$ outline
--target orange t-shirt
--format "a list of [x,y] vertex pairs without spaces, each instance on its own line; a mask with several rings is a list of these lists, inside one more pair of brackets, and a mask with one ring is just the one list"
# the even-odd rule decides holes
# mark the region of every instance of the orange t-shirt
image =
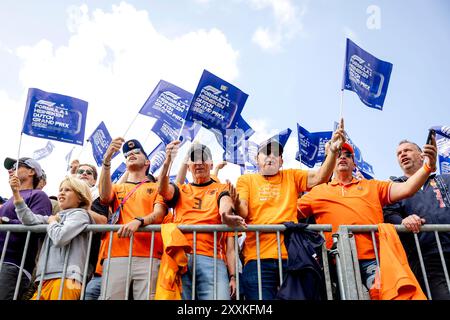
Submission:
[[[314,215],[317,224],[332,224],[332,232],[336,232],[339,225],[375,225],[383,222],[383,214],[382,209],[385,205],[390,203],[389,193],[392,182],[388,181],[370,180],[365,179],[361,180],[353,179],[351,183],[347,185],[341,185],[335,180],[329,183],[316,186],[310,192],[303,196],[298,201],[298,207],[300,211],[300,216],[306,217]],[[372,241],[371,233],[359,233],[355,235],[356,245],[359,259],[371,259],[375,258]],[[332,243],[331,233],[326,232],[327,247],[331,249]]]
[[[228,191],[227,185],[218,183],[211,181],[204,184],[196,184],[192,183],[186,184],[176,184],[178,191],[170,202],[174,207],[174,223],[181,224],[201,225],[222,224],[219,212],[219,205],[218,203],[220,195]],[[214,233],[210,232],[206,233],[201,233],[197,232],[196,247],[196,253],[212,257],[214,256]],[[228,233],[217,232],[217,257],[224,260],[225,258],[225,241]],[[187,231],[184,235],[193,249],[193,233]]]
[[[249,224],[280,224],[291,221],[298,223],[296,202],[299,193],[307,190],[307,180],[308,172],[304,170],[294,169],[288,169],[286,170],[280,170],[278,174],[269,177],[265,177],[260,174],[245,174],[239,177],[237,184],[237,189],[240,199],[248,201],[248,215],[245,221]],[[278,249],[276,237],[276,233],[260,233],[260,259],[278,259]],[[256,236],[255,232],[247,232],[247,236],[244,247],[244,252],[245,264],[250,260],[257,260],[256,245]],[[283,235],[281,232],[281,242],[282,258],[287,260],[287,252],[284,244]]]
[[[158,184],[151,182],[145,182],[135,190],[131,196],[126,201],[120,214],[117,224],[125,224],[131,221],[136,217],[143,217],[153,212],[154,204],[158,203],[166,206],[164,200],[158,193]],[[134,240],[132,250],[132,256],[137,257],[150,257],[151,232],[140,232],[134,234]],[[110,202],[114,213],[125,197],[136,187],[137,183],[131,183],[127,182],[122,184],[113,184],[114,199]],[[113,236],[111,257],[129,257],[129,252],[130,238],[118,238],[116,231]],[[155,233],[153,257],[157,258],[161,258],[163,248],[161,236],[159,232]],[[101,242],[106,242],[103,252],[103,259],[107,258],[109,241],[109,232],[107,232]]]

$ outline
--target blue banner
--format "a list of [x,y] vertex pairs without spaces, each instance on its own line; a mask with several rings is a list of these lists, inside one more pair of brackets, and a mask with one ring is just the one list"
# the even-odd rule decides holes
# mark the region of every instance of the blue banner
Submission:
[[387,90],[393,65],[388,62],[380,60],[375,57],[358,46],[347,37],[343,80],[342,89],[353,91],[357,94],[362,102],[369,107],[382,110]]
[[232,127],[242,110],[248,97],[248,95],[236,87],[211,73],[206,70],[204,70],[196,90],[187,115],[186,120],[200,122],[202,126],[208,129],[215,128],[223,131]]
[[[93,156],[99,168],[102,164],[104,155],[112,141],[112,139],[103,121],[102,121],[94,131],[88,139],[92,146]],[[113,158],[119,154],[117,151],[112,158]]]
[[316,132],[310,132],[304,128],[297,124],[298,142],[299,150],[296,155],[296,160],[313,169],[316,163],[321,163],[324,161],[325,153],[325,144],[331,139],[332,135],[332,131]]
[[34,151],[33,154],[32,158],[35,160],[40,160],[46,157],[51,154],[51,153],[55,147],[52,143],[51,141],[48,141],[45,147]]
[[450,127],[446,126],[435,126],[431,127],[436,131],[436,142],[438,150],[440,174],[450,174]]
[[24,115],[22,132],[31,136],[64,142],[80,145],[83,145],[84,141],[85,127],[88,103],[79,99],[59,94],[47,92],[34,88],[29,88],[26,106]]
[[123,161],[115,170],[112,174],[111,177],[112,183],[117,183],[122,176],[126,170],[126,165]]
[[149,153],[147,158],[150,160],[150,167],[149,171],[152,175],[153,174],[160,168],[161,168],[166,158],[165,148],[165,144],[164,143],[160,143],[154,150]]
[[445,138],[450,139],[450,127],[448,126],[433,126],[432,129],[434,129],[436,132],[438,134]]
[[220,146],[224,149],[224,151],[222,159],[228,162],[236,164],[243,164],[245,161],[245,141],[250,138],[250,136],[254,134],[254,130],[250,126],[240,115],[236,121],[231,128],[224,130],[212,129]]

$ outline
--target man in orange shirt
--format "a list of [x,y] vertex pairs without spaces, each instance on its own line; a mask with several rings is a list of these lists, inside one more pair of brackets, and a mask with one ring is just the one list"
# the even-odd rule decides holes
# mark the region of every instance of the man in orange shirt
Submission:
[[[158,195],[158,188],[156,183],[150,182],[147,176],[150,164],[142,145],[136,140],[130,140],[124,143],[124,138],[116,138],[111,143],[104,156],[100,178],[99,189],[101,203],[110,205],[114,213],[110,219],[110,223],[123,225],[118,232],[113,234],[111,256],[108,275],[108,257],[109,231],[102,241],[104,242],[101,259],[104,259],[102,278],[102,286],[100,299],[125,299],[126,289],[128,285],[127,280],[128,261],[130,246],[130,236],[140,227],[150,224],[160,224],[167,212],[167,208],[162,197]],[[162,252],[162,242],[160,233],[155,234],[153,253],[151,253],[151,233],[135,233],[132,250],[131,281],[133,289],[133,300],[146,300],[150,285],[150,297],[153,298],[156,290],[156,283]],[[112,184],[110,171],[112,155],[120,150],[122,143],[128,174],[126,183]],[[148,273],[150,269],[150,253],[153,258],[152,273],[150,283],[148,283]]]
[[[175,140],[166,146],[166,160],[163,165],[160,177],[160,186],[159,191],[169,206],[173,208],[174,223],[198,225],[227,223],[231,225],[245,225],[242,218],[234,215],[234,204],[229,192],[230,185],[218,183],[211,179],[210,172],[213,166],[211,151],[207,146],[200,144],[193,144],[188,152],[188,169],[192,172],[193,182],[186,184],[169,184],[168,170],[175,156],[180,142]],[[210,300],[214,299],[213,285],[214,281],[214,233],[197,233],[196,240],[196,289],[195,298],[201,300]],[[216,298],[222,300],[229,300],[236,290],[235,275],[235,265],[234,238],[220,231],[217,235],[217,261]],[[193,255],[188,254],[188,270],[182,277],[182,296],[184,300],[190,300],[192,295]],[[193,234],[185,233],[188,242],[193,248]]]
[[[297,213],[296,202],[299,193],[306,191],[318,184],[328,181],[330,177],[336,161],[337,151],[345,140],[343,132],[343,119],[333,136],[329,155],[321,168],[316,171],[295,169],[280,170],[283,163],[282,155],[283,151],[282,145],[274,139],[261,144],[258,150],[257,157],[259,172],[255,174],[245,174],[239,177],[237,183],[237,191],[239,195],[239,214],[249,224],[280,224],[290,221],[297,222]],[[260,248],[262,288],[262,299],[267,300],[275,299],[279,287],[278,252],[277,238],[275,233],[260,233]],[[259,299],[258,289],[257,266],[256,237],[255,232],[247,232],[243,250],[244,264],[242,280],[244,294],[247,299],[254,300]],[[283,261],[283,269],[285,269],[287,258],[287,252],[281,235],[281,257]]]
[[[363,179],[359,180],[353,177],[352,173],[355,167],[353,148],[349,144],[345,143],[339,153],[338,160],[334,170],[334,176],[331,182],[314,187],[311,191],[299,199],[298,206],[300,216],[304,218],[314,215],[317,224],[332,224],[334,233],[340,225],[374,225],[383,222],[383,206],[411,196],[422,186],[436,166],[436,144],[434,139],[432,145],[425,145],[423,155],[429,159],[406,183],[396,183],[389,181],[369,180]],[[368,289],[371,288],[375,277],[376,263],[371,237],[369,233],[361,233],[355,235],[356,244],[360,266],[362,279]],[[332,242],[331,233],[326,233],[327,247],[331,248]]]

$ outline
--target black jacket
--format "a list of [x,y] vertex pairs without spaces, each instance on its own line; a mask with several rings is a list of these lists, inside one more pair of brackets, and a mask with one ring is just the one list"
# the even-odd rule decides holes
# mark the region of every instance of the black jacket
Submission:
[[325,299],[325,286],[322,262],[321,261],[321,247],[324,242],[324,240],[320,234],[314,231],[306,230],[307,224],[288,222],[284,224],[287,228],[284,234],[284,240],[288,253],[287,269],[284,276],[283,283],[279,290],[277,297],[284,300],[320,300]]

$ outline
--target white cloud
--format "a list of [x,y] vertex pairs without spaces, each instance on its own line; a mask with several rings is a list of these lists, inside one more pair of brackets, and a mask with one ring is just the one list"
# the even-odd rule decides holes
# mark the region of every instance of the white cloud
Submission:
[[[65,45],[55,46],[49,39],[43,39],[33,45],[23,45],[15,51],[21,62],[19,78],[24,90],[20,101],[12,100],[6,92],[0,91],[0,105],[3,119],[8,119],[3,126],[2,132],[7,132],[11,137],[2,148],[9,151],[5,156],[17,156],[18,137],[28,88],[34,87],[83,99],[89,102],[86,132],[86,138],[100,122],[104,121],[113,137],[123,134],[159,80],[165,79],[193,93],[204,68],[231,82],[239,76],[237,64],[239,54],[228,41],[223,32],[217,29],[190,31],[176,38],[165,37],[155,29],[146,11],[140,10],[122,1],[119,5],[113,5],[111,10],[89,9],[86,4],[79,7],[70,6],[67,10],[67,26],[71,34]],[[54,153],[42,161],[44,169],[50,170],[48,192],[53,195],[65,172],[64,156],[73,146],[68,144],[57,143]],[[151,118],[140,116],[126,138],[134,137],[145,140],[150,130]],[[22,155],[28,155],[45,144],[44,140],[26,137],[22,145]],[[88,145],[84,148],[81,155],[82,161],[94,162]],[[2,182],[0,194],[4,196],[10,194],[10,190]],[[7,181],[6,172],[1,170],[0,180]],[[81,148],[77,148],[73,155],[79,154]]]
[[263,27],[259,26],[253,35],[252,41],[262,48],[263,50],[275,52],[281,50],[283,44],[293,38],[303,30],[301,19],[306,12],[307,8],[306,1],[299,7],[295,5],[292,0],[249,0],[250,6],[256,10],[261,10],[269,8],[272,10],[274,17],[275,23],[272,28]]

